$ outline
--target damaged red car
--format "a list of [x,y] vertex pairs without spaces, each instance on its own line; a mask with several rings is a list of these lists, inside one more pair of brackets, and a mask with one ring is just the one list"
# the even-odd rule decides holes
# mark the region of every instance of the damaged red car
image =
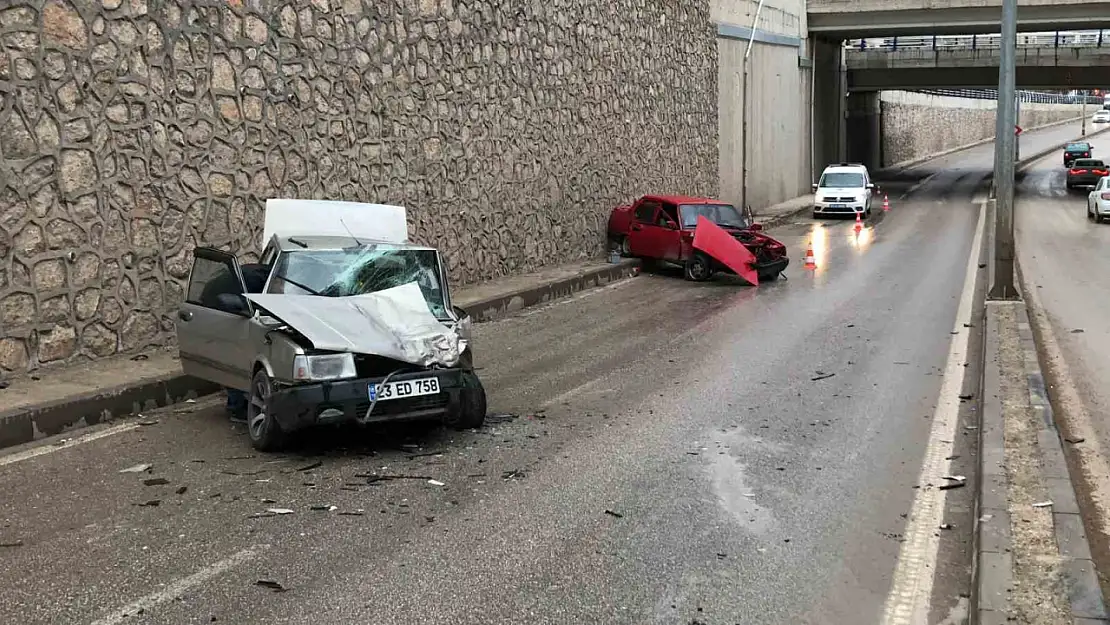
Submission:
[[758,282],[775,280],[789,264],[785,245],[762,232],[762,227],[732,205],[711,199],[675,196],[644,196],[632,204],[615,208],[609,218],[608,233],[610,242],[627,256],[682,265],[686,279],[697,281],[707,280],[718,272],[748,274],[734,271],[738,258],[722,258],[720,254],[695,245],[695,232],[699,223],[707,221],[730,235],[751,254],[742,261],[753,277],[758,275]]

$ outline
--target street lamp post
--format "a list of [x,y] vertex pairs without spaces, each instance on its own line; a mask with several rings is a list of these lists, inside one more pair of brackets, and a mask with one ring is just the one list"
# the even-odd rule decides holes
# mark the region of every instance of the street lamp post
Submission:
[[743,211],[747,211],[749,199],[748,190],[749,155],[748,151],[749,139],[749,104],[750,100],[749,91],[749,59],[753,46],[760,15],[764,4],[764,0],[759,0],[753,19],[745,53],[742,62],[742,154],[741,207]]
[[1004,0],[1002,9],[1000,62],[995,155],[996,218],[993,257],[994,264],[993,281],[989,294],[992,299],[1014,299],[1017,295],[1014,278],[1015,245],[1014,240],[1014,198],[1016,129],[1016,69],[1015,65],[1016,49],[1017,0]]

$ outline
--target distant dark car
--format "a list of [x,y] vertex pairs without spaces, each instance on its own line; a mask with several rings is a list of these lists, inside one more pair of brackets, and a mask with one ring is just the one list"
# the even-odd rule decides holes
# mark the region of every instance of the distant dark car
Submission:
[[1079,187],[1092,187],[1098,184],[1099,180],[1104,177],[1110,175],[1110,168],[1100,159],[1080,158],[1073,161],[1066,177],[1066,185],[1068,189]]
[[1075,159],[1086,158],[1091,158],[1093,150],[1093,146],[1089,143],[1085,142],[1076,142],[1065,145],[1063,155],[1063,163],[1065,167],[1070,167],[1072,163]]

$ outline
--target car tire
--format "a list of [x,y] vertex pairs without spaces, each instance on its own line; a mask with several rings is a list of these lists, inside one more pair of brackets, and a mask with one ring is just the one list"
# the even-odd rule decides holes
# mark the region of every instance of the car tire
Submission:
[[629,239],[626,235],[619,238],[619,248],[621,256],[626,258],[632,256]]
[[776,272],[767,273],[763,274],[757,274],[758,279],[761,284],[767,282],[772,282],[777,281],[779,277],[781,272],[776,271]]
[[821,213],[817,212],[819,211],[814,210],[812,214],[813,219],[821,219],[822,217]]
[[712,277],[713,271],[709,257],[703,253],[695,251],[691,258],[684,263],[684,277],[688,280],[696,282],[700,282],[708,280]]
[[479,378],[472,372],[463,372],[463,385],[461,389],[458,410],[449,412],[445,420],[445,425],[457,430],[463,430],[481,427],[484,423],[487,413],[487,395]]
[[285,447],[287,441],[287,437],[268,409],[269,398],[272,392],[272,382],[264,368],[259,368],[252,377],[250,391],[248,395],[247,418],[248,435],[253,447],[260,451],[267,452],[278,451]]

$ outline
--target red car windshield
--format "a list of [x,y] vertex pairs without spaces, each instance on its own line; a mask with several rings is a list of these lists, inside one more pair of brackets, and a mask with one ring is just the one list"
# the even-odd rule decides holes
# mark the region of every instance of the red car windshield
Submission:
[[734,206],[725,204],[715,204],[697,205],[685,204],[680,206],[681,224],[683,228],[692,228],[696,226],[699,216],[703,216],[721,227],[746,228],[751,225],[747,220]]

